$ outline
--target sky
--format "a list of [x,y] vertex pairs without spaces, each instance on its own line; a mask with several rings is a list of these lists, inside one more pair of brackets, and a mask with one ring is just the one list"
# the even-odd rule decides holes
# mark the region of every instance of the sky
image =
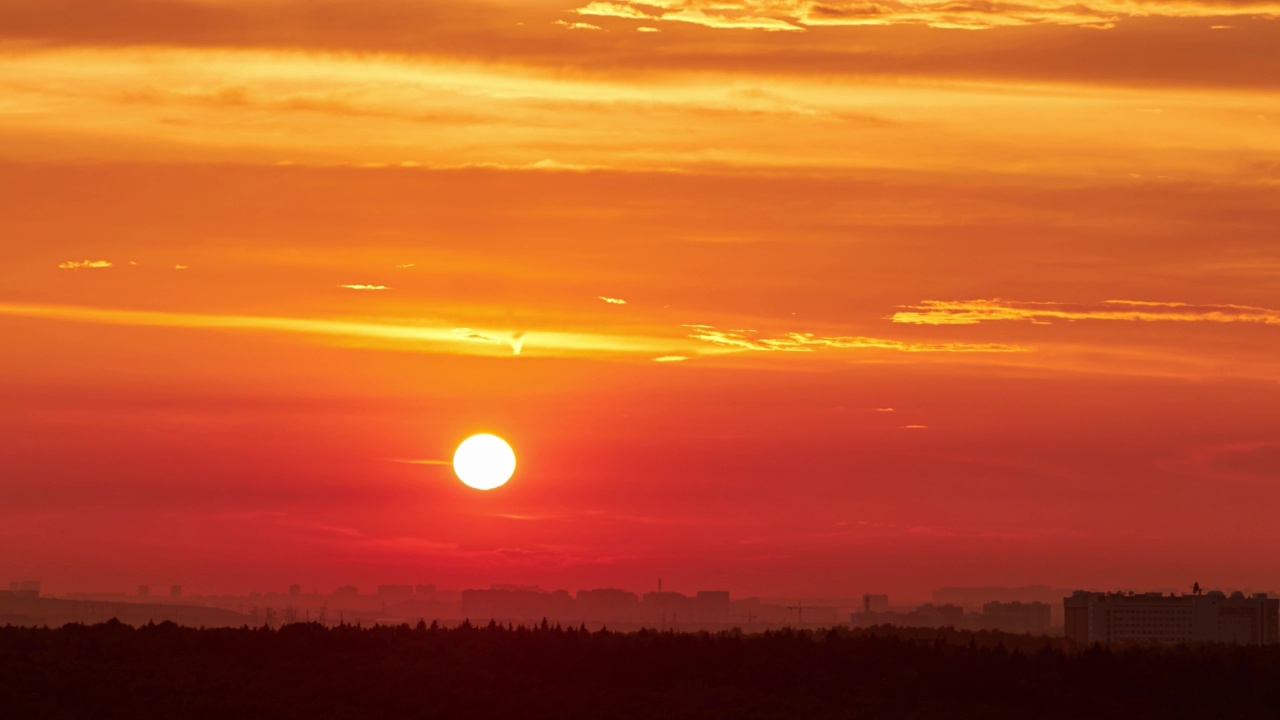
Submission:
[[[0,0],[0,580],[41,579],[49,592],[179,584],[196,593],[422,582],[457,588],[512,582],[554,588],[723,589],[750,594],[927,596],[934,586],[1030,585],[1108,589],[1280,586],[1280,238],[1280,3],[1243,0],[908,2],[861,0]],[[506,437],[519,457],[513,480],[491,493],[463,487],[447,463],[459,441],[481,431]]]

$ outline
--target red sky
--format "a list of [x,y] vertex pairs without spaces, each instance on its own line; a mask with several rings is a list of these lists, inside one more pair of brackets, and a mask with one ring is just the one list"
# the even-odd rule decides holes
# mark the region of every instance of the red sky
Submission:
[[[550,588],[727,588],[738,594],[925,594],[937,585],[1040,584],[1083,587],[1280,586],[1274,555],[1280,530],[1280,5],[1273,2],[898,3],[719,0],[457,2],[260,0],[0,0],[0,579],[41,578],[52,592],[182,583],[194,592],[431,582],[446,588],[532,582]],[[520,459],[514,480],[490,494],[463,487],[441,461],[471,432],[507,437]]]

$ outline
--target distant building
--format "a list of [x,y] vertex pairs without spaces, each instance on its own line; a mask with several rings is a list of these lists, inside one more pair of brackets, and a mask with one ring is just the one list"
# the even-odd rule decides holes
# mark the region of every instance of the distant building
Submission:
[[728,622],[731,605],[729,591],[697,591],[694,603],[694,611],[695,619],[701,622],[708,622],[721,623]]
[[1201,595],[1164,595],[1160,593],[1133,594],[1076,592],[1064,599],[1066,637],[1081,643],[1111,643],[1142,642],[1170,644],[1207,641],[1260,645],[1280,642],[1277,629],[1280,616],[1280,600],[1259,593],[1247,598],[1243,593],[1235,592],[1229,597],[1218,590]]
[[823,606],[804,604],[802,600],[799,604],[786,608],[790,611],[789,618],[794,618],[796,626],[832,626],[838,624],[839,609],[832,606]]
[[1050,633],[1051,623],[1051,606],[1041,602],[988,602],[983,605],[982,615],[977,619],[979,629],[1021,634],[1046,635]]
[[333,593],[333,597],[338,598],[353,598],[359,596],[358,587],[348,585],[337,588]]
[[926,604],[917,608],[916,613],[922,620],[921,625],[926,626],[961,628],[964,623],[964,609],[959,606],[947,604],[942,605]]
[[872,613],[887,612],[889,608],[889,596],[886,594],[864,594],[862,598],[863,603],[862,608],[864,612]]
[[576,595],[577,608],[579,617],[584,620],[594,622],[632,622],[638,619],[640,614],[640,606],[639,597],[633,593],[618,589],[594,589],[590,590],[579,590]]
[[291,584],[288,589],[288,594],[291,596],[299,596],[301,593],[301,586],[298,584]]
[[417,584],[415,587],[415,597],[419,600],[433,601],[437,599],[437,587],[433,584]]
[[139,585],[137,589],[137,595],[140,597],[149,597],[150,589],[148,585]]
[[[855,612],[850,615],[850,622],[855,627],[869,627],[879,625],[887,625],[901,627],[945,627],[962,628],[966,626],[964,608],[954,605],[944,605],[924,604],[911,611],[905,612]],[[809,608],[805,608],[806,616]]]
[[170,588],[170,598],[178,598],[182,596],[182,586],[174,584]]
[[694,599],[680,593],[660,591],[645,593],[642,600],[644,613],[648,622],[655,622],[661,627],[670,627],[682,622],[690,622],[693,618]]
[[783,625],[787,623],[789,611],[786,606],[772,603],[764,603],[759,597],[738,598],[731,601],[731,620],[736,623],[740,623],[750,626],[758,624]]
[[28,580],[26,581],[11,582],[9,588],[15,597],[36,598],[40,597],[41,587],[41,582],[37,580]]
[[537,585],[525,585],[506,583],[491,583],[489,589],[495,591],[540,593],[547,592]]
[[464,590],[461,595],[461,610],[464,617],[474,622],[486,622],[490,620],[528,624],[538,623],[543,618],[553,621],[562,618],[573,618],[576,609],[573,598],[565,591],[546,592],[526,589],[491,589],[487,590]]
[[410,585],[378,585],[376,593],[378,598],[385,604],[394,604],[412,601],[414,595],[414,588]]

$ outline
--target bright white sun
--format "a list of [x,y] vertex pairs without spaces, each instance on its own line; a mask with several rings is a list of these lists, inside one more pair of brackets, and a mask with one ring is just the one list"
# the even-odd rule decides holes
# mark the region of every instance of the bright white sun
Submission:
[[491,434],[479,434],[466,439],[458,446],[453,459],[453,467],[457,477],[466,485],[477,490],[492,490],[505,484],[514,472],[516,464],[515,454],[509,444],[501,438]]

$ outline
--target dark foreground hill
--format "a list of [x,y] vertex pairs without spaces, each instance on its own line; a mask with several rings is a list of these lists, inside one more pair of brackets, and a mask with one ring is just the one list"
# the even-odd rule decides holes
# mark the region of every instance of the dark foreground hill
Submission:
[[167,623],[136,628],[113,622],[94,626],[70,625],[57,629],[0,627],[0,709],[10,718],[460,718],[916,718],[1000,720],[1006,718],[1280,718],[1280,648],[1216,646],[1077,650],[1049,639],[927,630],[877,630],[857,632],[738,634],[613,633],[543,627],[511,630],[496,626],[441,629],[424,625],[366,629],[298,624],[277,629],[190,629]]

